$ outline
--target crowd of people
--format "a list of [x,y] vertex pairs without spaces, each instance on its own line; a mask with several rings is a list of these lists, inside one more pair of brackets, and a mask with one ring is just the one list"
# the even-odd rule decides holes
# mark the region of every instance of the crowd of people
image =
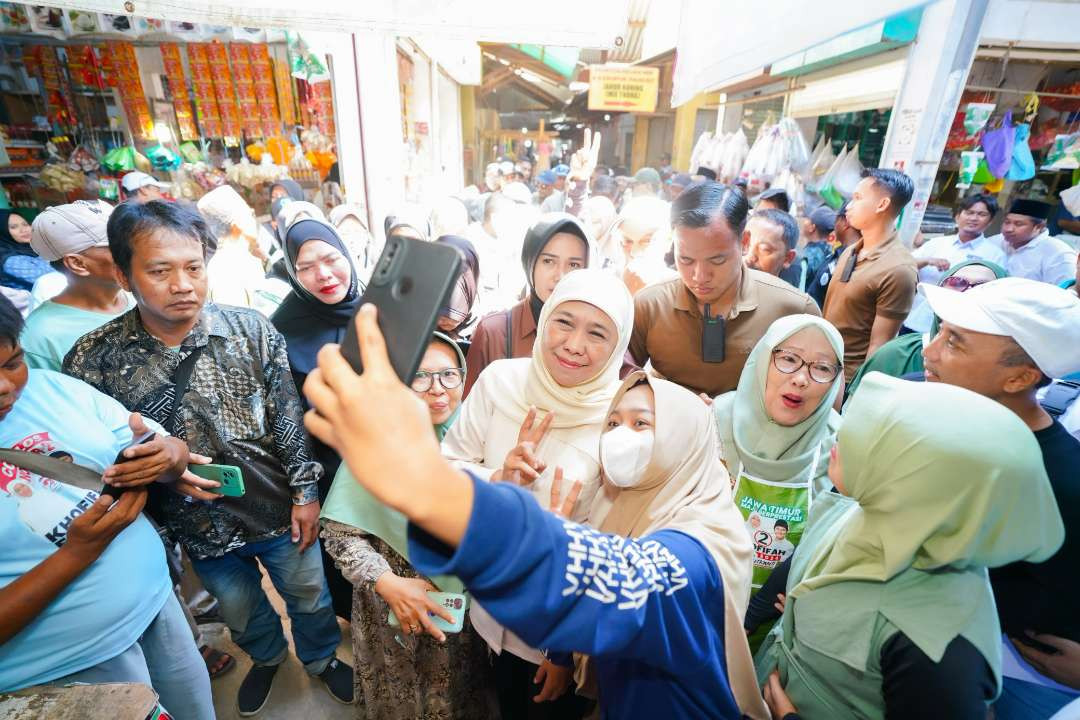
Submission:
[[[130,173],[120,205],[82,201],[44,209],[31,224],[9,211],[0,223],[0,447],[72,462],[103,475],[102,492],[12,454],[0,467],[0,689],[108,682],[145,682],[178,720],[214,718],[211,680],[235,668],[237,659],[204,641],[199,620],[218,617],[251,663],[235,697],[239,715],[250,717],[271,703],[275,676],[289,652],[359,719],[798,718],[950,717],[1048,718],[1080,696],[1080,629],[1069,601],[1080,550],[1080,268],[1074,248],[1046,232],[1051,206],[1022,198],[1003,211],[992,195],[969,194],[956,207],[957,234],[903,244],[895,229],[914,188],[902,171],[869,169],[843,207],[796,207],[779,188],[748,196],[746,185],[646,168],[624,177],[598,165],[600,139],[587,133],[582,149],[550,170],[508,160],[488,166],[483,186],[425,207],[402,206],[373,234],[364,208],[342,204],[326,214],[287,178],[269,188],[270,219],[263,223],[236,189],[222,185],[193,205],[169,200],[153,177]],[[449,244],[464,262],[415,376],[403,384],[390,367],[376,310],[362,299],[385,236]],[[365,372],[357,376],[337,350],[355,321]],[[238,467],[244,492],[230,493],[200,465]],[[294,651],[265,589],[264,575],[285,603]],[[351,664],[337,657],[342,621],[351,623]]]

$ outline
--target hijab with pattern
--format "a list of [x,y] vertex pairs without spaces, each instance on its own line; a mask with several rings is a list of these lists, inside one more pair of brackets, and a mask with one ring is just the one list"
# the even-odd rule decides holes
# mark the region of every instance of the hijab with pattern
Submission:
[[[627,392],[645,382],[654,394],[655,415],[653,452],[640,483],[631,488],[618,488],[606,480],[590,508],[589,523],[608,533],[637,538],[665,529],[682,531],[702,544],[715,562],[722,576],[725,599],[725,645],[729,681],[739,707],[746,713],[758,708],[757,714],[766,718],[742,621],[749,600],[753,551],[741,514],[734,505],[729,477],[719,457],[719,446],[710,410],[696,395],[671,382],[636,371],[626,378],[610,403],[608,416]],[[582,685],[587,686],[590,680],[582,674]]]
[[[341,463],[321,512],[321,517],[346,524],[380,538],[407,561],[409,561],[407,533],[408,522],[404,515],[380,502],[354,478],[346,464]],[[462,593],[465,589],[460,580],[452,576],[439,576],[431,579],[442,592]],[[444,334],[436,332],[433,342],[440,342],[450,347],[455,355],[463,372],[466,366],[464,353],[458,344]],[[436,435],[440,442],[450,427],[458,417],[461,404],[444,423],[432,425]]]
[[836,355],[833,362],[839,365],[843,357],[843,340],[834,326],[822,318],[805,314],[797,314],[776,319],[753,349],[740,376],[737,389],[719,396],[713,405],[723,456],[730,472],[738,473],[740,464],[745,472],[770,482],[805,482],[816,455],[818,460],[811,486],[813,494],[832,487],[827,480],[827,459],[841,418],[832,408],[843,383],[842,374],[838,375],[816,409],[806,420],[789,427],[779,425],[769,417],[764,400],[767,377],[774,349],[797,332],[807,328],[816,328],[825,336]]
[[[349,251],[332,226],[319,220],[303,219],[292,224],[286,232],[284,245],[285,265],[292,291],[273,314],[271,321],[285,338],[290,365],[295,372],[308,373],[316,367],[316,354],[326,343],[340,343],[360,301],[360,289]],[[349,288],[345,297],[336,304],[325,304],[303,286],[296,272],[296,262],[301,248],[305,243],[318,240],[327,243],[343,255],[350,268]]]

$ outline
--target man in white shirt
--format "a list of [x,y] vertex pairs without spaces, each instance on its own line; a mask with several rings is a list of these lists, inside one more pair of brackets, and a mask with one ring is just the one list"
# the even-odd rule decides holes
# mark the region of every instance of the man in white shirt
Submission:
[[1034,200],[1020,199],[1013,202],[1002,226],[1001,245],[1007,256],[1007,269],[1011,277],[1022,277],[1058,285],[1072,277],[1077,263],[1077,252],[1064,242],[1048,235],[1045,226],[1053,208],[1047,203]]
[[[993,195],[983,194],[973,194],[961,200],[956,207],[957,234],[932,238],[911,252],[918,266],[919,281],[936,285],[940,283],[945,272],[954,265],[973,260],[986,260],[1005,267],[1007,262],[1006,253],[999,243],[985,237],[984,232],[1000,209]],[[922,295],[916,295],[913,307],[904,325],[911,330],[922,333],[929,332],[933,317]]]

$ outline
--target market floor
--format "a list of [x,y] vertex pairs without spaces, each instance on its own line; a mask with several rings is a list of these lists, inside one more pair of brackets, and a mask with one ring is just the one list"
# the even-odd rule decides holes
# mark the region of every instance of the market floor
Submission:
[[[263,711],[254,717],[264,720],[350,720],[354,717],[355,707],[343,705],[332,698],[320,681],[310,678],[292,651],[276,676],[270,698]],[[212,687],[218,720],[238,720],[236,697],[239,686],[251,665],[251,661],[232,641],[227,628],[222,624],[201,625],[206,642],[212,646],[233,655],[237,660],[236,666],[226,674],[213,681]],[[290,625],[282,599],[272,587],[264,572],[263,585],[275,609],[282,618],[291,649],[293,649]],[[337,649],[337,656],[351,665],[351,637],[348,624],[342,622],[342,642]]]

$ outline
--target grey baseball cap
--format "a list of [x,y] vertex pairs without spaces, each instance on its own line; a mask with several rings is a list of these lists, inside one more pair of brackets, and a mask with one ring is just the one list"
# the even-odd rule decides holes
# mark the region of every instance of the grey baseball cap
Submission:
[[48,262],[57,261],[66,255],[81,253],[91,247],[108,247],[107,226],[113,207],[102,200],[92,201],[80,200],[73,203],[49,207],[39,214],[33,222],[30,244],[35,253]]

